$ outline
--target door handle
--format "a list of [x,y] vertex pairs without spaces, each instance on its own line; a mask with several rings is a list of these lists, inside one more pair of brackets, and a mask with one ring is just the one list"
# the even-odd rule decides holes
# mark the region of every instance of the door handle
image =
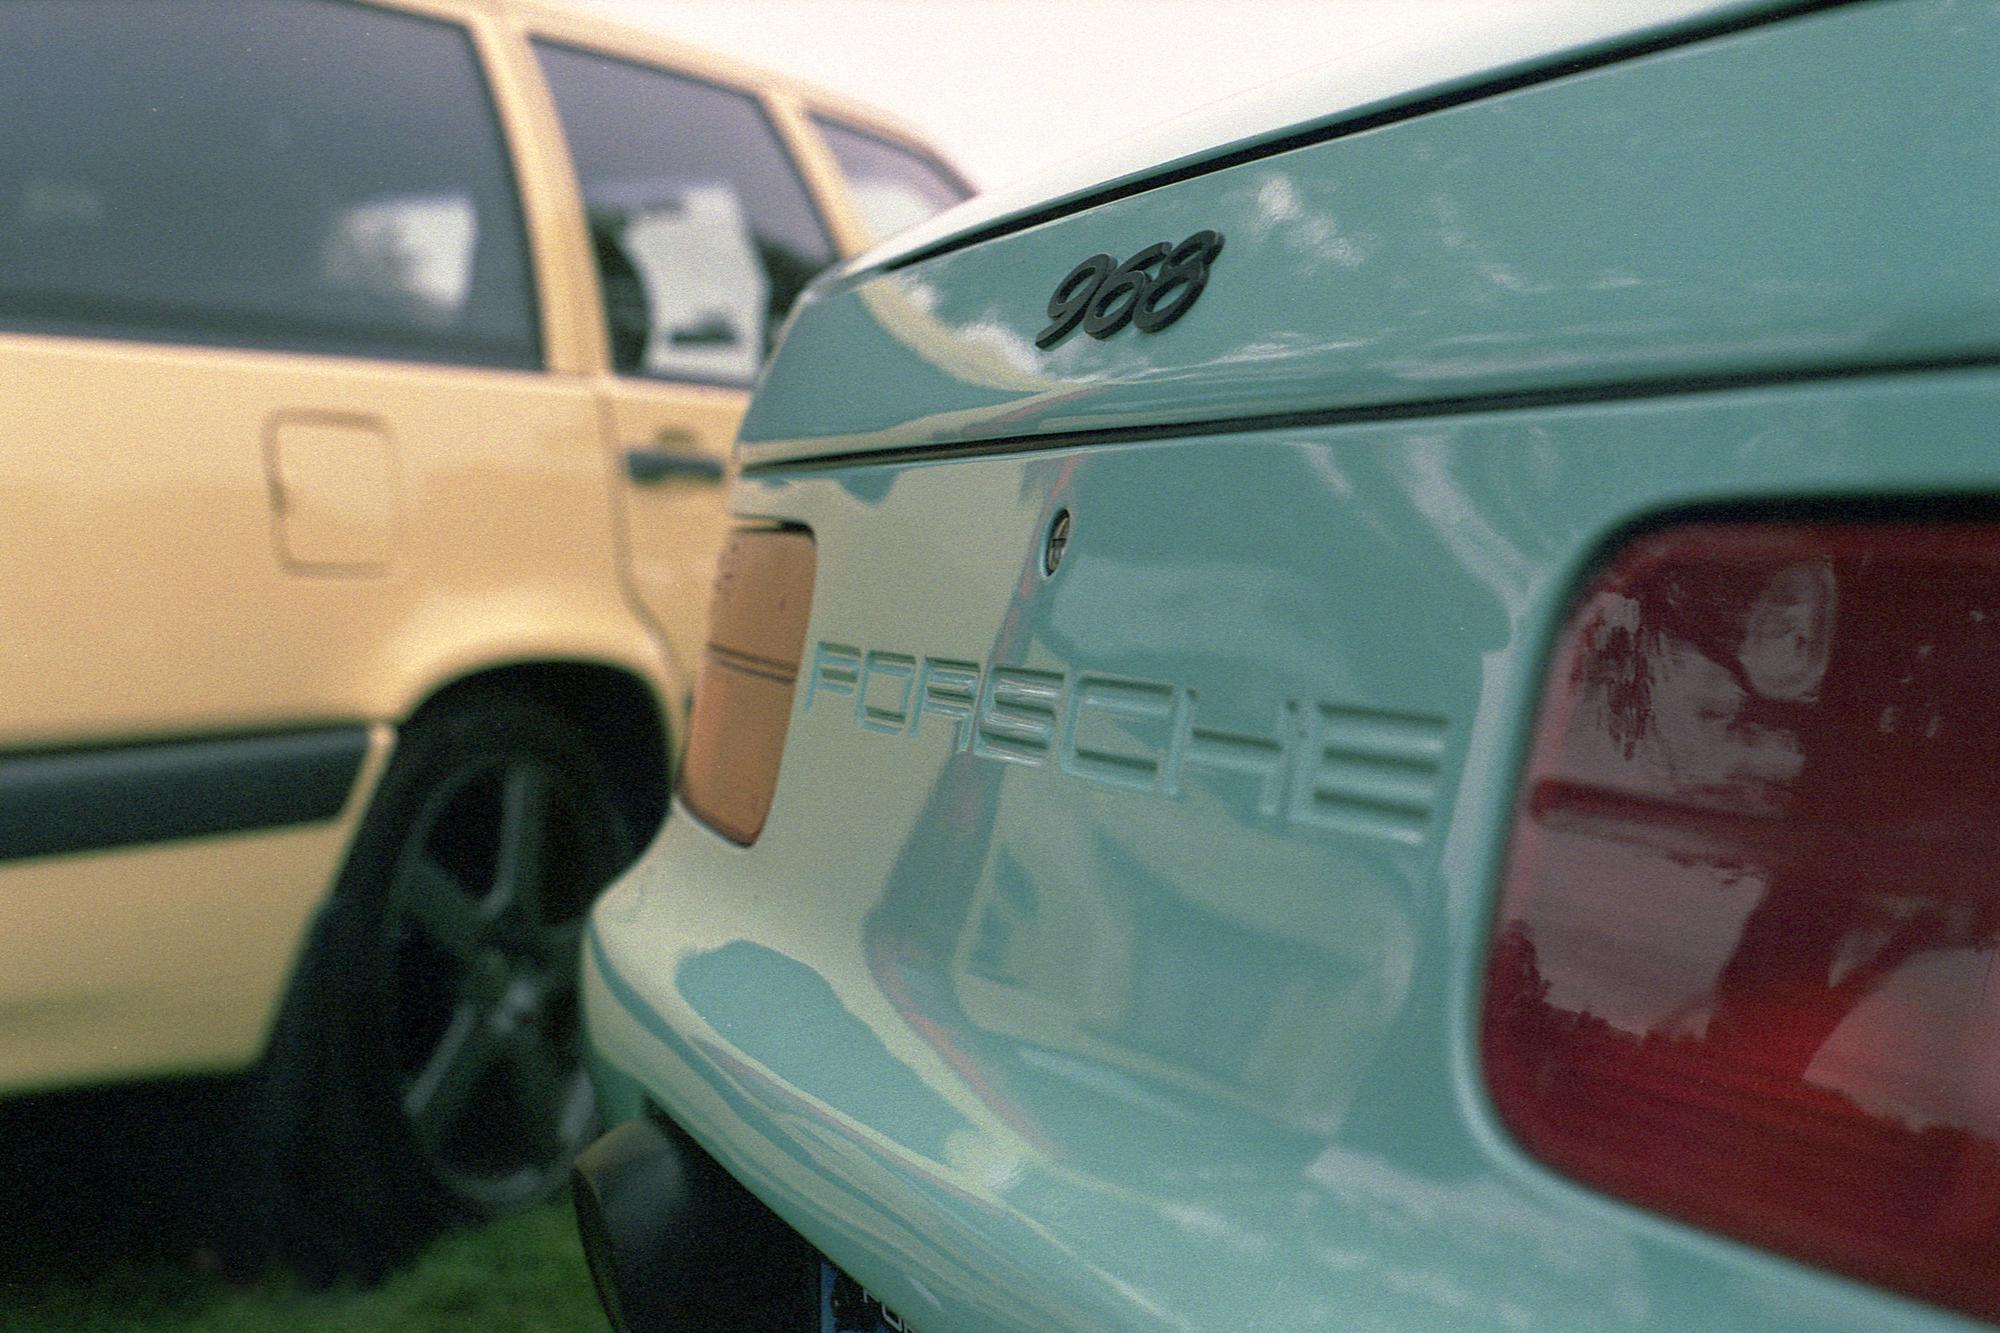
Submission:
[[688,450],[671,450],[648,444],[629,446],[624,451],[625,468],[630,481],[642,485],[653,485],[676,478],[713,484],[721,481],[725,472],[725,463],[714,455]]

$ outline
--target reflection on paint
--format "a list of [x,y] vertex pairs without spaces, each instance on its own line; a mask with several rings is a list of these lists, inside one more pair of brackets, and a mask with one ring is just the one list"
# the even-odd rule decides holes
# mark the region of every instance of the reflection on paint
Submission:
[[2000,534],[1971,525],[1769,525],[1683,526],[1634,543],[1596,580],[1573,619],[1551,683],[1488,988],[1487,1071],[1511,1126],[1544,1159],[1615,1192],[1796,1255],[1986,1314],[1999,1295],[1990,1261],[2000,1226],[2000,997],[1990,986],[2000,954],[2000,843],[1990,831],[2000,792]]

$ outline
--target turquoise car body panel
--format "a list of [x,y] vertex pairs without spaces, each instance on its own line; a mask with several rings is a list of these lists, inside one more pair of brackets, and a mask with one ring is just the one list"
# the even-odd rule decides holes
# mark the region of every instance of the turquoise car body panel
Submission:
[[[812,526],[822,569],[808,643],[880,656],[866,695],[800,688],[774,812],[758,843],[738,849],[683,816],[600,904],[586,987],[594,1043],[824,1249],[920,1328],[1948,1328],[1961,1322],[1596,1197],[1526,1161],[1493,1126],[1472,1061],[1477,985],[1518,770],[1551,635],[1578,574],[1609,539],[1645,517],[1721,503],[1992,492],[2000,374],[1960,370],[1561,408],[1116,445],[985,459],[857,466],[747,482],[739,509]],[[1289,700],[1368,718],[1430,758],[1422,824],[1369,825],[1368,775],[1325,774],[1314,820],[1294,818],[1290,784],[1269,800],[1263,770],[1184,762],[1176,796],[1145,770],[1174,744],[1150,684],[1193,693],[1199,726],[1272,737]],[[904,676],[929,658],[1047,673],[1069,701],[1088,677],[1132,712],[1055,704],[1048,743],[1003,728],[1019,762],[959,747],[958,722],[904,701]],[[1052,580],[1034,562],[1056,505],[1074,514],[1070,551]]]
[[[761,838],[739,848],[683,812],[596,907],[585,957],[585,1019],[618,1115],[657,1103],[845,1269],[920,1329],[1955,1329],[1966,1321],[1601,1197],[1529,1160],[1496,1124],[1476,1064],[1478,1001],[1493,904],[1550,645],[1580,579],[1623,533],[1692,513],[1842,512],[1859,503],[1986,505],[2000,492],[2000,246],[1994,245],[2000,5],[1886,2],[1810,13],[1215,172],[882,273],[867,265],[822,287],[795,323],[748,422],[735,513],[812,528],[820,572],[775,803]],[[1087,252],[1123,252],[1218,225],[1230,246],[1195,311],[1167,332],[1032,354],[1047,289]],[[1044,536],[1059,510],[1073,518],[1062,566],[1043,573]]]
[[[2000,165],[2000,26],[1986,3],[1889,3],[1843,7],[1676,48],[1240,164],[887,272],[868,266],[801,309],[743,424],[742,459],[750,467],[817,454],[920,447],[1307,412],[1408,406],[1579,386],[1634,386],[1945,358],[2000,346],[2000,211],[1991,207]],[[1206,227],[1227,239],[1194,316],[1158,336],[1071,337],[1047,351],[1034,346],[1057,280],[1094,252],[1121,258]]]

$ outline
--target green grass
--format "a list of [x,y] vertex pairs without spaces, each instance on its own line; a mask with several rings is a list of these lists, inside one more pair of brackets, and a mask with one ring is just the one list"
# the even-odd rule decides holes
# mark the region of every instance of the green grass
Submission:
[[460,1233],[437,1242],[416,1263],[369,1291],[308,1292],[277,1276],[250,1288],[234,1287],[188,1266],[136,1265],[107,1272],[86,1281],[65,1278],[40,1285],[15,1281],[0,1289],[0,1333],[55,1333],[59,1330],[119,1333],[366,1333],[370,1330],[433,1333],[606,1333],[567,1202],[552,1204],[475,1232]]

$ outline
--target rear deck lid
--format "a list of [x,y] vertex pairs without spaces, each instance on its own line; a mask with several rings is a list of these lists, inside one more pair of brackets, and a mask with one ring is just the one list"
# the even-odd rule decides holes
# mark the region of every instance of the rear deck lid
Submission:
[[[1654,392],[1695,384],[1971,360],[2000,345],[2000,221],[1987,205],[1987,184],[2000,172],[1994,24],[1957,24],[1951,4],[1762,4],[1581,8],[1392,52],[1362,51],[1261,95],[1229,104],[1047,177],[1038,188],[969,203],[824,281],[797,316],[740,435],[745,467],[897,451],[974,449],[1213,423],[1429,412],[1441,405]],[[1127,294],[1179,318],[1114,326]],[[1062,326],[1081,293],[1082,327]]]

